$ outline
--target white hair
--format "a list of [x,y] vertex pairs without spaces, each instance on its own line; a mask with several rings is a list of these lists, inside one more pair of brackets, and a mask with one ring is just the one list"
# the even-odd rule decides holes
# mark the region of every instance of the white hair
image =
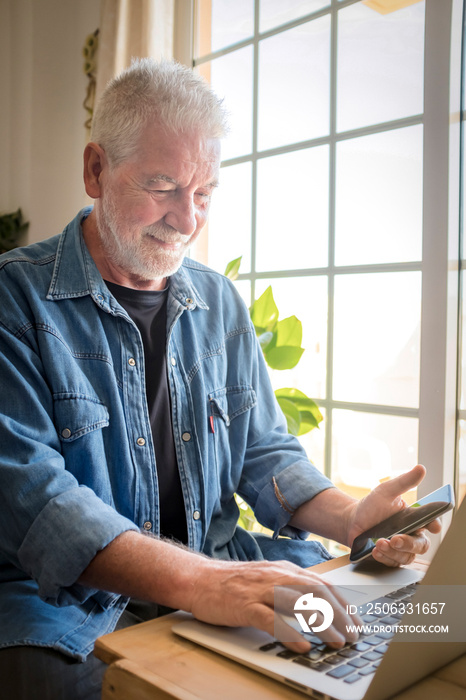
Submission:
[[135,150],[141,133],[152,123],[171,133],[184,133],[196,130],[207,138],[223,138],[227,132],[227,116],[221,100],[215,94],[206,81],[191,70],[174,61],[144,58],[133,61],[130,67],[108,83],[99,101],[93,118],[91,140],[99,144],[105,151],[110,164],[114,166],[131,157]]

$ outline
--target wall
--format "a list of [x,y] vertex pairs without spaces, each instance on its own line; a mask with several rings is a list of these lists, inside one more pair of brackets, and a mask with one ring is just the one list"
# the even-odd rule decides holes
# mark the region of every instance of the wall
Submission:
[[87,79],[82,70],[82,49],[86,36],[99,26],[100,0],[0,0],[0,89],[1,100],[0,117],[0,211],[14,211],[20,206],[30,225],[27,243],[40,240],[60,232],[81,207],[88,203],[82,183],[82,153],[86,140],[85,123],[86,113],[82,105],[87,87]]

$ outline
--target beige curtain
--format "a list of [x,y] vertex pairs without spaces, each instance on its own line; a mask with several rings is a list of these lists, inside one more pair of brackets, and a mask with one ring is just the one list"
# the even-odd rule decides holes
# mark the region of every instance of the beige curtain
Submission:
[[108,81],[129,65],[133,57],[171,58],[173,54],[174,0],[101,0],[101,10],[96,93],[97,100]]

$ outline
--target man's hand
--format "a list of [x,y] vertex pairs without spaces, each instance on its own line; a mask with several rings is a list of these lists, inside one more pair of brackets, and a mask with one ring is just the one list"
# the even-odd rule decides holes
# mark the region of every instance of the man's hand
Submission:
[[[294,604],[302,593],[312,592],[328,601],[334,612],[333,624],[318,635],[330,646],[340,648],[347,642],[357,641],[357,633],[347,631],[346,626],[362,625],[358,616],[346,614],[346,603],[335,589],[315,574],[286,561],[233,562],[212,559],[168,542],[132,531],[128,531],[118,536],[96,555],[78,580],[83,586],[95,587],[190,612],[202,621],[227,626],[255,626],[278,638],[290,648],[299,653],[308,652],[310,645],[298,631],[287,624],[287,616],[294,620]],[[316,627],[322,624],[323,616],[317,612]]]
[[[348,512],[348,540],[350,545],[355,537],[388,517],[401,510],[407,505],[401,496],[406,492],[419,484],[424,478],[426,471],[424,466],[418,465],[411,470],[378,486],[360,501],[350,505]],[[410,535],[397,535],[390,539],[379,539],[372,553],[373,558],[388,566],[394,567],[411,563],[416,555],[423,554],[428,550],[430,542],[425,533],[425,529],[437,534],[442,529],[439,520],[435,520],[425,528],[421,529]]]
[[[311,592],[317,597],[325,599],[331,605],[334,615],[332,626],[319,633],[319,637],[331,647],[340,648],[347,642],[355,642],[359,636],[356,632],[347,630],[363,623],[357,615],[351,615],[346,612],[346,602],[342,599],[337,590],[318,576],[287,561],[236,562],[213,560],[204,560],[204,571],[200,568],[198,578],[193,583],[192,599],[189,609],[197,619],[213,624],[231,626],[254,626],[269,633],[295,652],[303,653],[309,650],[310,643],[304,640],[299,632],[287,624],[286,617],[294,618],[294,605],[300,595]],[[324,619],[322,613],[317,613],[315,625],[320,625]]]

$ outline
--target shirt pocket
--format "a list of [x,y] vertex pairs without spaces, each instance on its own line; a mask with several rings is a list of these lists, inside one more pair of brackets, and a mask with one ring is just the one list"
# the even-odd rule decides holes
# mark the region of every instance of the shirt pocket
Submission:
[[78,393],[60,393],[54,395],[54,421],[60,440],[64,443],[69,443],[85,435],[94,431],[99,430],[109,425],[109,413],[107,407],[96,397]]
[[257,404],[257,396],[251,385],[240,385],[221,388],[208,394],[210,406],[211,435],[214,452],[214,459],[208,461],[209,469],[215,465],[215,479],[218,485],[218,497],[221,502],[231,499],[238,486],[242,472],[247,444],[249,428],[250,412]]
[[241,385],[239,386],[226,387],[213,392],[208,395],[211,407],[211,415],[220,417],[224,423],[226,427],[229,427],[232,421],[237,417],[254,407],[257,403],[256,395],[254,389],[248,385]]

